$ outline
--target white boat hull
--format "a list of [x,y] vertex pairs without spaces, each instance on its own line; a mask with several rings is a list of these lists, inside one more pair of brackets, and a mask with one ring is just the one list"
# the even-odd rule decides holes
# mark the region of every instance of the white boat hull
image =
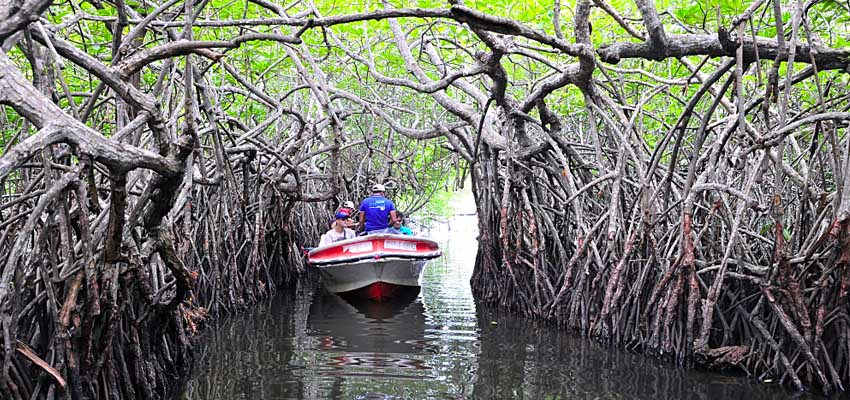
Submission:
[[398,286],[419,287],[419,281],[422,271],[429,260],[417,260],[389,258],[365,260],[351,263],[321,266],[317,266],[323,278],[326,287],[330,292],[337,293],[347,292],[364,288],[373,284],[382,283]]

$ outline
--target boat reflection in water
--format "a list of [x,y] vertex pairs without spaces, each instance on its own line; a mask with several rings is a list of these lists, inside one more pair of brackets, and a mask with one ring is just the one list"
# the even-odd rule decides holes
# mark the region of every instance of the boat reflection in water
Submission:
[[411,379],[426,378],[428,368],[424,359],[415,355],[427,348],[427,342],[422,340],[425,327],[424,309],[418,299],[419,287],[403,288],[390,300],[378,302],[355,296],[345,296],[324,292],[317,293],[310,307],[307,325],[311,336],[318,338],[319,342],[318,350],[327,352],[329,356],[324,363],[323,374],[327,376],[356,376],[395,377]]

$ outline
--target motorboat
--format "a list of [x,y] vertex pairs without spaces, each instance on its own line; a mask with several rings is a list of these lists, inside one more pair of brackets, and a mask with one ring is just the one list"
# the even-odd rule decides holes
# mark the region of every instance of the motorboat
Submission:
[[382,233],[362,236],[311,249],[307,256],[308,265],[319,270],[328,291],[340,294],[351,294],[379,301],[391,298],[402,288],[418,288],[420,275],[428,261],[442,255],[438,243],[430,239],[412,236]]

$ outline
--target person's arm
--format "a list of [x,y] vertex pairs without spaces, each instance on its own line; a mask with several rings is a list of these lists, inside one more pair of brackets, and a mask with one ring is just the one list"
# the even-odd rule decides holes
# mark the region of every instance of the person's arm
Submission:
[[365,220],[365,214],[363,211],[359,211],[359,220],[357,224],[357,228],[356,231],[358,232],[362,232],[364,228]]
[[399,219],[394,205],[394,204],[391,200],[387,199],[388,207],[390,218],[389,226],[394,227],[397,222],[400,222],[400,217]]
[[396,212],[394,209],[390,211],[390,217],[391,221],[390,222],[390,226],[394,227],[397,223],[400,223],[400,221],[397,216]]
[[329,244],[329,235],[326,233],[321,236],[319,244],[319,247],[321,247],[327,244]]

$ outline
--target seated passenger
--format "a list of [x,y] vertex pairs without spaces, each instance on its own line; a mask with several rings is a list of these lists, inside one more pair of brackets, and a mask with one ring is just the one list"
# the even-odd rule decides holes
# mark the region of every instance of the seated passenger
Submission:
[[398,219],[393,227],[398,233],[406,235],[413,235],[412,230],[405,226],[405,216],[401,211],[396,213]]
[[345,227],[345,220],[350,216],[343,212],[337,212],[334,220],[331,224],[331,229],[323,235],[320,240],[319,247],[331,244],[335,242],[354,238],[356,235],[354,231]]
[[[393,202],[384,196],[385,188],[383,184],[375,184],[372,188],[372,195],[363,200],[359,209],[359,221],[356,229],[367,234],[374,233],[384,233],[388,232],[388,227],[394,225],[398,219]],[[388,224],[388,216],[390,220]]]
[[346,228],[353,228],[357,225],[353,218],[355,214],[354,203],[351,201],[345,201],[341,207],[336,212],[344,212],[350,216],[344,220],[344,224]]
[[354,203],[351,201],[345,201],[338,211],[342,211],[346,212],[351,216],[353,216],[355,211],[354,207]]

